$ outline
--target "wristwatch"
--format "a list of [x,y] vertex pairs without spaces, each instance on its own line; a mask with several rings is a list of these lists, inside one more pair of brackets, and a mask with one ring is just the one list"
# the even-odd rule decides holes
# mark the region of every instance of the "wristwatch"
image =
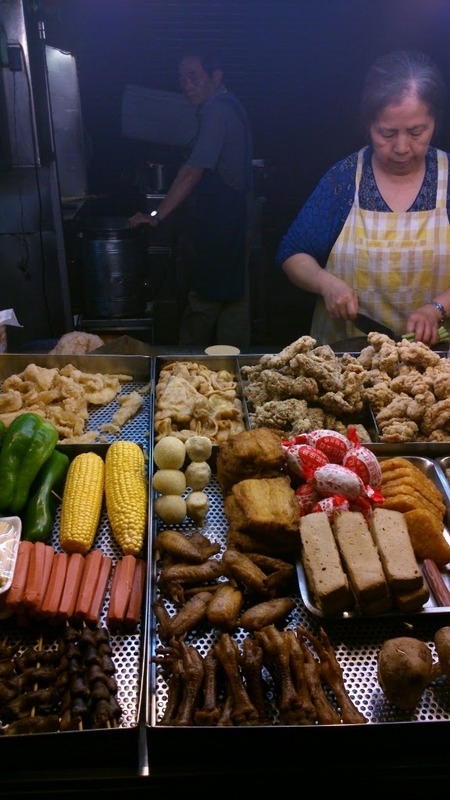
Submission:
[[434,307],[440,312],[441,316],[439,322],[443,322],[447,315],[446,311],[443,305],[440,303],[436,301],[430,301],[428,304],[433,306]]
[[155,210],[150,213],[150,216],[154,222],[155,222],[158,226],[161,221],[157,210]]

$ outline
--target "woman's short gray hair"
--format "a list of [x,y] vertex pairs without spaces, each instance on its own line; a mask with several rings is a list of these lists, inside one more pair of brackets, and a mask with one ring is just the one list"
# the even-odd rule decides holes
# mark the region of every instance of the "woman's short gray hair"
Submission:
[[435,137],[442,122],[447,100],[447,90],[441,71],[433,61],[424,53],[415,51],[399,50],[380,57],[372,64],[366,75],[360,107],[360,121],[365,134],[368,138],[370,127],[384,108],[389,105],[399,104],[413,88],[422,102],[426,104],[436,124],[435,131]]

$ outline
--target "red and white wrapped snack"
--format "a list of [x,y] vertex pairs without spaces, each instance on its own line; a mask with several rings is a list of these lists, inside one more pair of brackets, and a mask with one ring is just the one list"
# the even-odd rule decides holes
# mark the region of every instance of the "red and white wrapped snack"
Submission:
[[338,495],[333,495],[321,499],[312,509],[312,513],[321,512],[325,512],[330,520],[332,520],[334,512],[337,508],[342,511],[349,510],[350,506],[349,501],[345,497]]
[[296,488],[295,495],[299,503],[300,515],[303,516],[312,512],[313,508],[319,500],[320,496],[311,483],[305,483]]
[[312,478],[312,485],[322,496],[341,495],[349,500],[354,500],[360,496],[365,496],[366,492],[364,484],[360,477],[354,472],[346,467],[336,464],[329,464],[317,469]]
[[330,463],[341,464],[346,453],[353,445],[351,441],[342,434],[336,431],[325,429],[319,429],[306,434],[307,439],[306,443],[316,448],[327,456]]
[[291,444],[283,443],[286,459],[285,466],[286,470],[290,476],[303,479],[312,471],[313,472],[319,467],[330,462],[326,455],[316,448],[307,444]]
[[362,480],[365,485],[369,485],[376,489],[381,486],[382,478],[382,473],[380,464],[377,458],[372,451],[362,445],[358,445],[348,450],[343,459],[343,466],[347,467],[357,474]]

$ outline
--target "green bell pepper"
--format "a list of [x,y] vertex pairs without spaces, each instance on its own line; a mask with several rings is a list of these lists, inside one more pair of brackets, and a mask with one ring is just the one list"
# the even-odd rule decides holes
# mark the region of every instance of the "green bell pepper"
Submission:
[[57,500],[54,492],[63,486],[70,461],[68,455],[55,449],[40,469],[31,488],[30,495],[22,515],[22,539],[35,542],[40,541],[46,543],[51,539],[57,508]]
[[59,437],[58,430],[51,422],[32,412],[26,412],[17,416],[6,429],[0,453],[0,512],[17,515],[24,507],[27,501],[32,483],[41,467],[53,452]]
[[2,442],[6,428],[5,423],[2,421],[0,421],[0,449],[2,445]]

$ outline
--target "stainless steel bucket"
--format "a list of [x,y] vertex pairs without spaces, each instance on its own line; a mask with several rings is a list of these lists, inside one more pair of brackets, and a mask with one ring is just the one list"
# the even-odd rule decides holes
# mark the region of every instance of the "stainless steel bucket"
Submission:
[[84,223],[79,235],[82,240],[82,256],[83,312],[85,317],[93,319],[99,318],[130,317],[144,313],[146,302],[144,286],[145,282],[145,238],[141,228],[131,228],[126,217],[97,217]]

